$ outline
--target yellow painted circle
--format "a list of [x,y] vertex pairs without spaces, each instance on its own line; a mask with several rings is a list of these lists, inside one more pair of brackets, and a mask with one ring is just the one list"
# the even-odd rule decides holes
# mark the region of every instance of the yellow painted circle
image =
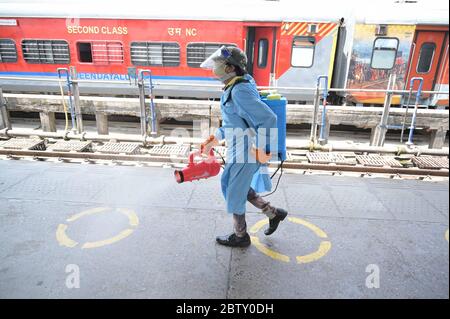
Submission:
[[[327,234],[317,226],[305,220],[299,218],[293,217],[288,217],[289,221],[297,224],[302,225],[313,231],[319,238],[323,238],[317,250],[309,254],[295,257],[297,263],[300,264],[310,263],[319,259],[326,255],[331,248],[331,243],[328,239]],[[273,259],[284,262],[290,262],[291,258],[288,256],[275,251],[269,248],[260,242],[258,237],[254,236],[251,236],[252,244],[260,251]],[[269,219],[264,219],[254,224],[250,229],[250,233],[254,234],[258,233],[261,228],[265,225],[269,224]]]
[[[130,228],[125,229],[115,236],[103,240],[92,242],[87,242],[82,245],[81,248],[84,249],[96,248],[111,244],[121,240],[129,236],[139,224],[139,220],[136,214],[133,210],[122,208],[118,208],[115,210],[124,215],[128,218]],[[68,237],[66,233],[68,226],[67,224],[59,224],[56,233],[56,238],[60,245],[71,248],[76,247],[79,243]],[[86,210],[70,217],[66,221],[69,223],[73,222],[83,217],[99,213],[104,213],[112,210],[107,207],[98,207],[92,209]]]

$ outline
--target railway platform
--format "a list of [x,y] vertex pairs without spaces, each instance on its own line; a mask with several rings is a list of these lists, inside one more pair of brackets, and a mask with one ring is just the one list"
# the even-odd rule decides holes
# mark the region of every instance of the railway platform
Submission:
[[415,180],[288,173],[284,175],[276,193],[269,197],[274,206],[286,207],[290,215],[270,237],[262,234],[268,220],[249,205],[247,221],[253,244],[245,249],[231,249],[217,245],[214,237],[232,231],[232,219],[225,212],[218,177],[192,183],[177,184],[173,176],[173,168],[149,167],[145,165],[95,165],[84,162],[79,164],[33,160],[0,159],[0,298],[317,298],[449,298],[449,245],[448,178],[433,180]]

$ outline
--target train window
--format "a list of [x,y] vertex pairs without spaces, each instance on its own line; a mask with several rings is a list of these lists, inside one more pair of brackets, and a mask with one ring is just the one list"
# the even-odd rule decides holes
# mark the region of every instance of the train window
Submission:
[[319,26],[316,24],[308,24],[308,33],[318,33],[319,30]]
[[86,42],[88,43],[77,43],[78,58],[80,62],[87,63],[92,63],[92,46],[90,42]]
[[123,47],[122,43],[115,41],[91,41],[89,42],[78,42],[77,44],[78,58],[80,62],[88,63],[92,63],[97,65],[101,65],[122,64],[124,60],[124,56]]
[[188,66],[192,67],[199,68],[202,62],[204,61],[212,54],[223,45],[236,47],[236,44],[207,43],[191,43],[187,45],[187,62]]
[[5,62],[17,62],[17,51],[16,47],[15,42],[9,39],[0,39],[0,63]]
[[296,36],[293,40],[292,46],[291,65],[294,67],[299,67],[308,68],[312,67],[314,62],[315,42],[315,37],[309,36]]
[[259,64],[257,64],[259,68],[264,68],[267,66],[268,54],[268,40],[266,39],[260,39],[258,43],[258,60],[257,58],[258,63]]
[[377,25],[375,32],[375,35],[380,36],[386,36],[388,31],[388,26],[386,25]]
[[63,40],[22,40],[22,48],[24,60],[28,63],[39,64],[66,64],[70,63],[70,57],[69,46],[67,42]]
[[380,69],[389,70],[393,68],[396,60],[399,40],[396,38],[377,37],[374,42],[371,61],[371,68],[376,69]]
[[426,42],[428,43],[423,43],[420,50],[418,62],[417,67],[417,73],[426,73],[430,72],[436,48],[436,44],[434,43]]
[[178,43],[147,42],[131,42],[131,60],[133,65],[142,66],[179,66],[180,62],[180,47]]

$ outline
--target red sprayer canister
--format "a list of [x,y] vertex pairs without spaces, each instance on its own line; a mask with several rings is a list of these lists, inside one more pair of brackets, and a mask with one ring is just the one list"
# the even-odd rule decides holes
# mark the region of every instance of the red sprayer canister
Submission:
[[202,161],[195,163],[194,160],[195,155],[200,155],[200,152],[192,152],[189,157],[189,163],[187,167],[181,170],[176,170],[174,173],[177,182],[181,183],[195,180],[204,179],[218,175],[220,171],[221,166],[219,162],[215,158],[213,149],[211,148],[208,158]]

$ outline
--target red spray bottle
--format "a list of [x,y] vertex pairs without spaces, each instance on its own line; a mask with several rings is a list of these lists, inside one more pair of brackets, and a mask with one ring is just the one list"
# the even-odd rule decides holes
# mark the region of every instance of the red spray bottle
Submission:
[[208,159],[195,163],[194,160],[195,155],[201,155],[200,152],[192,152],[189,157],[189,163],[187,167],[181,170],[176,170],[174,173],[176,181],[179,183],[196,180],[204,179],[218,175],[220,171],[221,165],[216,159],[214,155],[214,151],[211,147]]

